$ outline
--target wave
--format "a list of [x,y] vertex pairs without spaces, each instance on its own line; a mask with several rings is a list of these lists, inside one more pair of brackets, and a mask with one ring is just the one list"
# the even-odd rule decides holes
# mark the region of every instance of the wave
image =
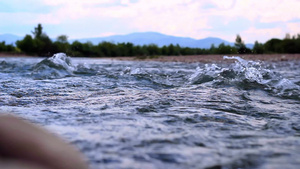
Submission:
[[65,77],[69,76],[73,76],[73,73],[76,69],[74,65],[72,63],[70,57],[63,53],[56,53],[58,54],[54,54],[52,57],[48,58],[45,59],[33,66],[33,69],[31,75],[36,79],[52,79]]
[[274,95],[286,98],[290,98],[300,100],[300,89],[299,82],[290,80],[283,77],[280,73],[276,72],[277,68],[267,67],[261,62],[245,60],[237,56],[229,57],[224,55],[224,59],[236,60],[231,64],[206,64],[193,70],[187,67],[185,68],[179,68],[172,64],[168,65],[166,64],[164,68],[159,66],[157,67],[151,68],[146,65],[136,65],[136,63],[131,63],[127,65],[123,63],[117,68],[109,64],[105,65],[93,64],[73,64],[70,57],[63,53],[58,53],[35,64],[23,63],[19,61],[4,61],[0,62],[1,73],[14,73],[19,72],[23,75],[27,76],[28,75],[34,79],[38,80],[49,79],[53,79],[77,76],[100,76],[103,78],[112,78],[116,83],[120,84],[135,85],[141,87],[145,86],[152,88],[171,88],[189,85],[212,85],[211,87],[217,88],[220,87],[233,86],[243,90],[249,90],[258,89],[266,91]]
[[178,84],[174,81],[169,80],[172,79],[169,77],[173,74],[171,73],[161,69],[155,69],[147,70],[143,68],[136,68],[126,67],[122,72],[121,70],[120,76],[124,77],[128,76],[135,77],[136,80],[141,82],[143,81],[147,81],[151,83],[152,87],[159,87],[166,88],[170,88],[178,86]]
[[209,83],[216,87],[229,85],[238,87],[242,89],[248,90],[255,89],[261,89],[270,92],[275,95],[288,98],[296,99],[300,99],[300,86],[287,79],[282,77],[279,73],[263,67],[261,62],[252,61],[248,61],[241,58],[237,56],[229,57],[224,55],[224,59],[232,59],[237,61],[227,67],[221,67],[215,64],[205,64],[204,68],[197,67],[196,71],[190,76],[189,80],[189,84],[193,84],[195,85],[200,84],[204,84]]

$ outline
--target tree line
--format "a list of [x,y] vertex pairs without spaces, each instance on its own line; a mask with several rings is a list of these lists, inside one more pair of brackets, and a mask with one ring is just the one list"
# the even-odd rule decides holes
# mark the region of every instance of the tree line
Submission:
[[38,24],[32,32],[33,36],[27,35],[21,40],[17,41],[15,46],[11,44],[5,44],[5,42],[0,43],[0,52],[20,52],[28,55],[47,56],[51,56],[56,53],[63,52],[70,56],[81,57],[106,57],[129,56],[136,56],[140,57],[166,55],[164,56],[189,55],[218,54],[262,54],[285,53],[300,53],[300,34],[291,37],[288,33],[284,39],[273,39],[269,40],[265,43],[260,43],[256,41],[252,49],[247,48],[240,35],[237,35],[234,46],[227,45],[223,43],[217,46],[213,45],[208,49],[198,48],[182,47],[177,44],[176,45],[172,44],[160,47],[155,44],[143,45],[135,45],[131,43],[120,43],[102,42],[97,45],[94,45],[90,42],[82,43],[78,41],[75,41],[71,43],[68,42],[68,37],[65,35],[58,36],[54,42],[43,32],[43,28],[41,24]]

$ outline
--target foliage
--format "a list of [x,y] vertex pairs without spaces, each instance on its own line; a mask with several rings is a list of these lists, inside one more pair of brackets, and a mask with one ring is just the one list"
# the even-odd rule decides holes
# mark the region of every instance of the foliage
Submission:
[[253,48],[253,53],[256,54],[263,54],[264,52],[264,45],[260,43],[257,41],[256,40]]
[[237,35],[235,42],[235,46],[237,50],[238,53],[240,54],[244,54],[251,53],[251,50],[247,48],[243,41],[242,40],[241,36],[239,35]]
[[23,40],[17,41],[16,44],[19,49],[27,54],[31,55],[32,54],[36,53],[36,43],[32,37],[30,36],[32,35],[26,35]]
[[55,53],[64,52],[62,53],[70,54],[70,49],[69,51],[70,45],[68,42],[68,37],[65,35],[61,35],[59,36],[58,36],[56,41],[54,42],[52,47],[53,49],[53,51],[51,52]]
[[272,39],[268,41],[264,44],[265,49],[267,53],[282,53],[282,45],[281,47],[282,40],[278,39]]
[[231,47],[230,45],[226,45],[223,43],[221,43],[218,48],[215,49],[217,54],[232,54],[237,53],[237,52],[236,48]]
[[5,42],[5,41],[1,42],[0,43],[0,52],[16,52],[17,50],[12,44],[8,44],[8,46]]
[[248,54],[252,53],[256,54],[271,53],[300,53],[300,33],[296,36],[292,36],[288,33],[283,40],[279,39],[272,39],[263,44],[256,41],[252,50],[247,48],[241,36],[237,35],[234,46],[228,45],[222,43],[218,46],[213,45],[208,49],[182,47],[177,44],[176,45],[172,44],[160,47],[155,44],[144,45],[142,46],[129,43],[122,43],[102,42],[96,45],[95,45],[90,42],[82,43],[78,41],[75,41],[70,44],[67,35],[61,35],[57,37],[56,41],[52,42],[52,41],[43,30],[42,24],[38,24],[32,32],[33,36],[27,35],[21,40],[16,42],[17,48],[12,45],[6,45],[5,42],[0,43],[0,51],[15,51],[20,50],[28,55],[49,56],[59,52],[63,52],[70,56],[81,57],[106,57],[129,56],[136,56],[139,58],[146,58],[147,56],[154,57],[161,55],[169,56],[186,55],[218,54]]
[[266,42],[264,45],[267,54],[268,53],[289,53],[293,54],[296,53],[300,53],[300,34],[297,35],[297,39],[296,36],[293,36],[293,38],[289,38],[289,35],[287,34],[285,39],[281,40],[282,39],[272,39]]
[[34,55],[44,56],[51,55],[51,52],[49,51],[54,51],[53,46],[53,44],[50,38],[42,31],[42,27],[41,24],[38,24],[38,25],[32,32],[34,36],[34,38],[31,37],[31,35],[26,35],[23,40],[17,41],[16,43],[17,47],[27,54],[32,55],[36,54]]
[[37,39],[41,37],[43,33],[42,30],[43,29],[41,24],[38,24],[38,26],[34,28],[34,31],[32,31],[32,34],[35,36],[33,37]]

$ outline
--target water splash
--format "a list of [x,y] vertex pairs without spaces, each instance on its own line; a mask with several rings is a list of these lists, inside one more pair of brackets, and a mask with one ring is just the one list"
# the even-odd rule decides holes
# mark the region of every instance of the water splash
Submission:
[[61,78],[69,76],[72,76],[74,71],[76,70],[75,66],[73,65],[72,64],[70,57],[63,53],[57,53],[59,54],[54,54],[52,57],[48,58],[47,58],[36,64],[33,68],[31,75],[36,79],[52,79]]
[[190,84],[200,84],[212,81],[220,76],[220,74],[222,71],[222,69],[216,65],[214,64],[208,65],[210,64],[205,64],[205,67],[203,68],[198,67],[197,66],[196,71],[194,74],[193,73],[189,79]]
[[217,87],[221,85],[223,86],[226,85],[236,86],[245,90],[258,89],[268,91],[275,95],[283,97],[296,99],[300,99],[300,88],[298,85],[287,79],[282,77],[279,73],[263,67],[261,62],[252,61],[248,61],[241,58],[237,56],[229,57],[224,55],[224,59],[232,59],[237,61],[227,67],[220,67],[214,64],[205,64],[204,68],[197,67],[195,73],[190,76],[189,80],[189,84],[202,84],[210,82],[213,86]]

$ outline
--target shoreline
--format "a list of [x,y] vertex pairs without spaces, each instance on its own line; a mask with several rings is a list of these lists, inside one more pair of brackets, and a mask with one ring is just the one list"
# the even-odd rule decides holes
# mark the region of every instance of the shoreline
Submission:
[[[226,56],[238,56],[246,60],[263,61],[271,61],[275,62],[286,61],[300,60],[300,54],[245,54],[241,55],[237,54],[233,55],[232,54],[228,55],[224,54],[225,55],[196,55],[174,56],[157,56],[153,57],[149,56],[145,58],[139,58],[135,56],[131,57],[83,57],[85,58],[96,59],[100,59],[126,61],[148,61],[169,62],[181,62],[192,63],[196,62],[209,63],[228,62],[232,62],[229,60],[224,60],[223,57]],[[0,53],[0,58],[18,57],[22,58],[22,57],[26,58],[27,57],[37,57],[42,58],[38,56],[30,56],[22,54]],[[75,58],[77,57],[72,57]]]
[[109,59],[113,60],[130,61],[148,61],[169,62],[181,62],[192,63],[196,62],[209,63],[232,62],[232,60],[224,60],[223,57],[226,56],[232,57],[233,56],[238,56],[246,60],[263,61],[271,61],[275,62],[286,61],[300,60],[300,54],[263,54],[257,55],[253,54],[251,55],[247,54],[243,55],[237,55],[239,54],[234,55],[230,54],[232,55],[196,55],[176,56],[160,56],[153,58],[148,57],[145,59],[140,59],[136,57],[112,57],[98,58],[101,59]]

